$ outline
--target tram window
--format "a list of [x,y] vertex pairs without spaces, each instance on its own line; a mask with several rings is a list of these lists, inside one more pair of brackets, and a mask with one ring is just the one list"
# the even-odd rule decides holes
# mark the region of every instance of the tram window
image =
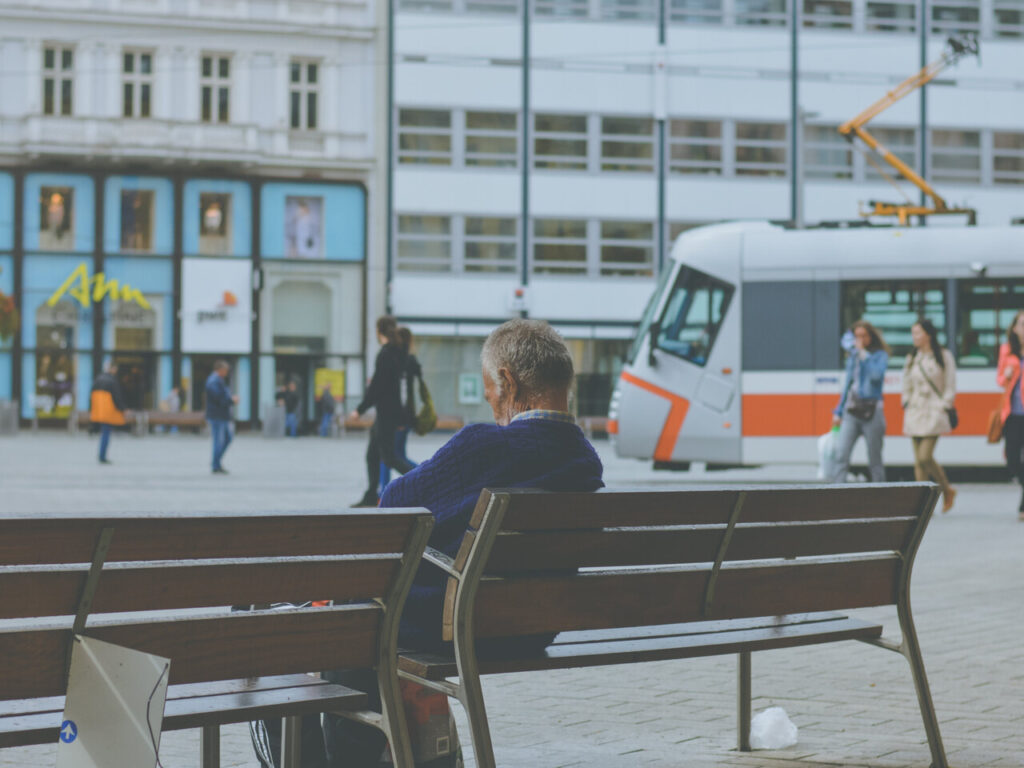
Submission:
[[1018,311],[1024,310],[1024,280],[965,280],[958,283],[958,365],[965,367],[991,367],[996,365],[999,346],[1005,339],[1007,329]]
[[635,338],[628,354],[629,361],[635,362],[645,339],[647,338],[651,324],[673,270],[673,264],[669,263],[664,268],[658,278],[656,286],[643,313]]
[[923,280],[918,281],[867,281],[847,282],[843,284],[841,308],[842,325],[840,335],[855,322],[862,319],[868,321],[880,331],[891,349],[889,366],[893,368],[903,367],[905,356],[912,350],[911,327],[922,316],[934,322],[941,343],[947,346],[946,331],[946,308],[944,280]]
[[684,267],[676,281],[662,317],[657,342],[659,349],[699,365],[705,365],[719,331],[733,293],[733,286],[693,269]]

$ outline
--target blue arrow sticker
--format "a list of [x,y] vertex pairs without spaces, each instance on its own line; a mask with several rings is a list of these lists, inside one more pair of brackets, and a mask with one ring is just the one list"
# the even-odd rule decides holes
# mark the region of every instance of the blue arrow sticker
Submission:
[[61,726],[60,737],[61,742],[69,744],[74,742],[77,737],[78,731],[77,726],[72,720],[64,720]]

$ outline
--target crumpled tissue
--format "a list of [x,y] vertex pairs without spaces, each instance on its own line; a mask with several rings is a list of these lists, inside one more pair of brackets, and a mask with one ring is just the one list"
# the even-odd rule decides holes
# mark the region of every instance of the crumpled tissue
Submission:
[[751,722],[750,743],[752,749],[782,749],[796,745],[798,738],[798,730],[782,707],[772,707],[754,716]]

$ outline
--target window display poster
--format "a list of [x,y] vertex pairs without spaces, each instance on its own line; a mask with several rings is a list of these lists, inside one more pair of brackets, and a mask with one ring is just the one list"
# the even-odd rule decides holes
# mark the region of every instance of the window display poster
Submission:
[[39,331],[47,337],[64,334],[59,345],[51,348],[41,347],[36,352],[34,399],[36,416],[40,418],[52,418],[65,419],[69,417],[75,405],[74,392],[75,375],[74,356],[70,351],[70,331],[66,329],[57,329],[40,327]]
[[82,175],[65,175],[53,173],[32,173],[25,177],[24,234],[26,251],[63,252],[87,252],[93,250],[94,228],[94,190],[92,178]]
[[366,216],[365,191],[362,186],[349,183],[337,183],[268,182],[262,186],[260,196],[261,215],[260,220],[261,248],[263,258],[319,259],[352,261],[365,260],[365,220]]
[[181,348],[185,353],[247,353],[251,351],[252,295],[252,269],[249,261],[205,258],[186,258],[182,265]]
[[[81,351],[91,349],[93,345],[93,314],[92,292],[83,293],[87,302],[83,304],[82,280],[86,277],[89,288],[93,287],[91,261],[79,255],[27,255],[24,260],[23,287],[20,310],[22,344],[27,349],[32,349],[42,342],[59,346],[60,340],[70,334],[70,348]],[[52,338],[37,328],[49,328],[58,335]]]
[[14,186],[13,177],[6,173],[0,173],[0,250],[10,250],[13,246],[13,226]]
[[107,253],[128,252],[168,255],[172,252],[174,207],[173,200],[173,185],[169,179],[149,177],[113,176],[107,179],[105,187],[104,236],[104,248]]
[[286,245],[285,250],[287,258],[318,259],[324,258],[323,245],[323,198],[310,196],[287,196],[285,204],[285,231]]
[[185,255],[228,256],[250,256],[252,249],[251,193],[249,184],[241,181],[204,179],[192,179],[185,182],[183,193],[184,220],[183,225],[183,243]]

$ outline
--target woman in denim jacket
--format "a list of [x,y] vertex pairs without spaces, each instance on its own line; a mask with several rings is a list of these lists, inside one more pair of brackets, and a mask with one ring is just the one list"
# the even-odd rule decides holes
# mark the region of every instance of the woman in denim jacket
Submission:
[[882,457],[883,440],[886,428],[882,395],[882,390],[890,351],[881,334],[871,323],[861,320],[850,326],[854,336],[854,347],[848,358],[842,394],[838,405],[833,412],[833,423],[839,425],[835,470],[829,482],[838,483],[845,482],[854,445],[862,434],[867,446],[871,482],[885,482],[885,472]]

